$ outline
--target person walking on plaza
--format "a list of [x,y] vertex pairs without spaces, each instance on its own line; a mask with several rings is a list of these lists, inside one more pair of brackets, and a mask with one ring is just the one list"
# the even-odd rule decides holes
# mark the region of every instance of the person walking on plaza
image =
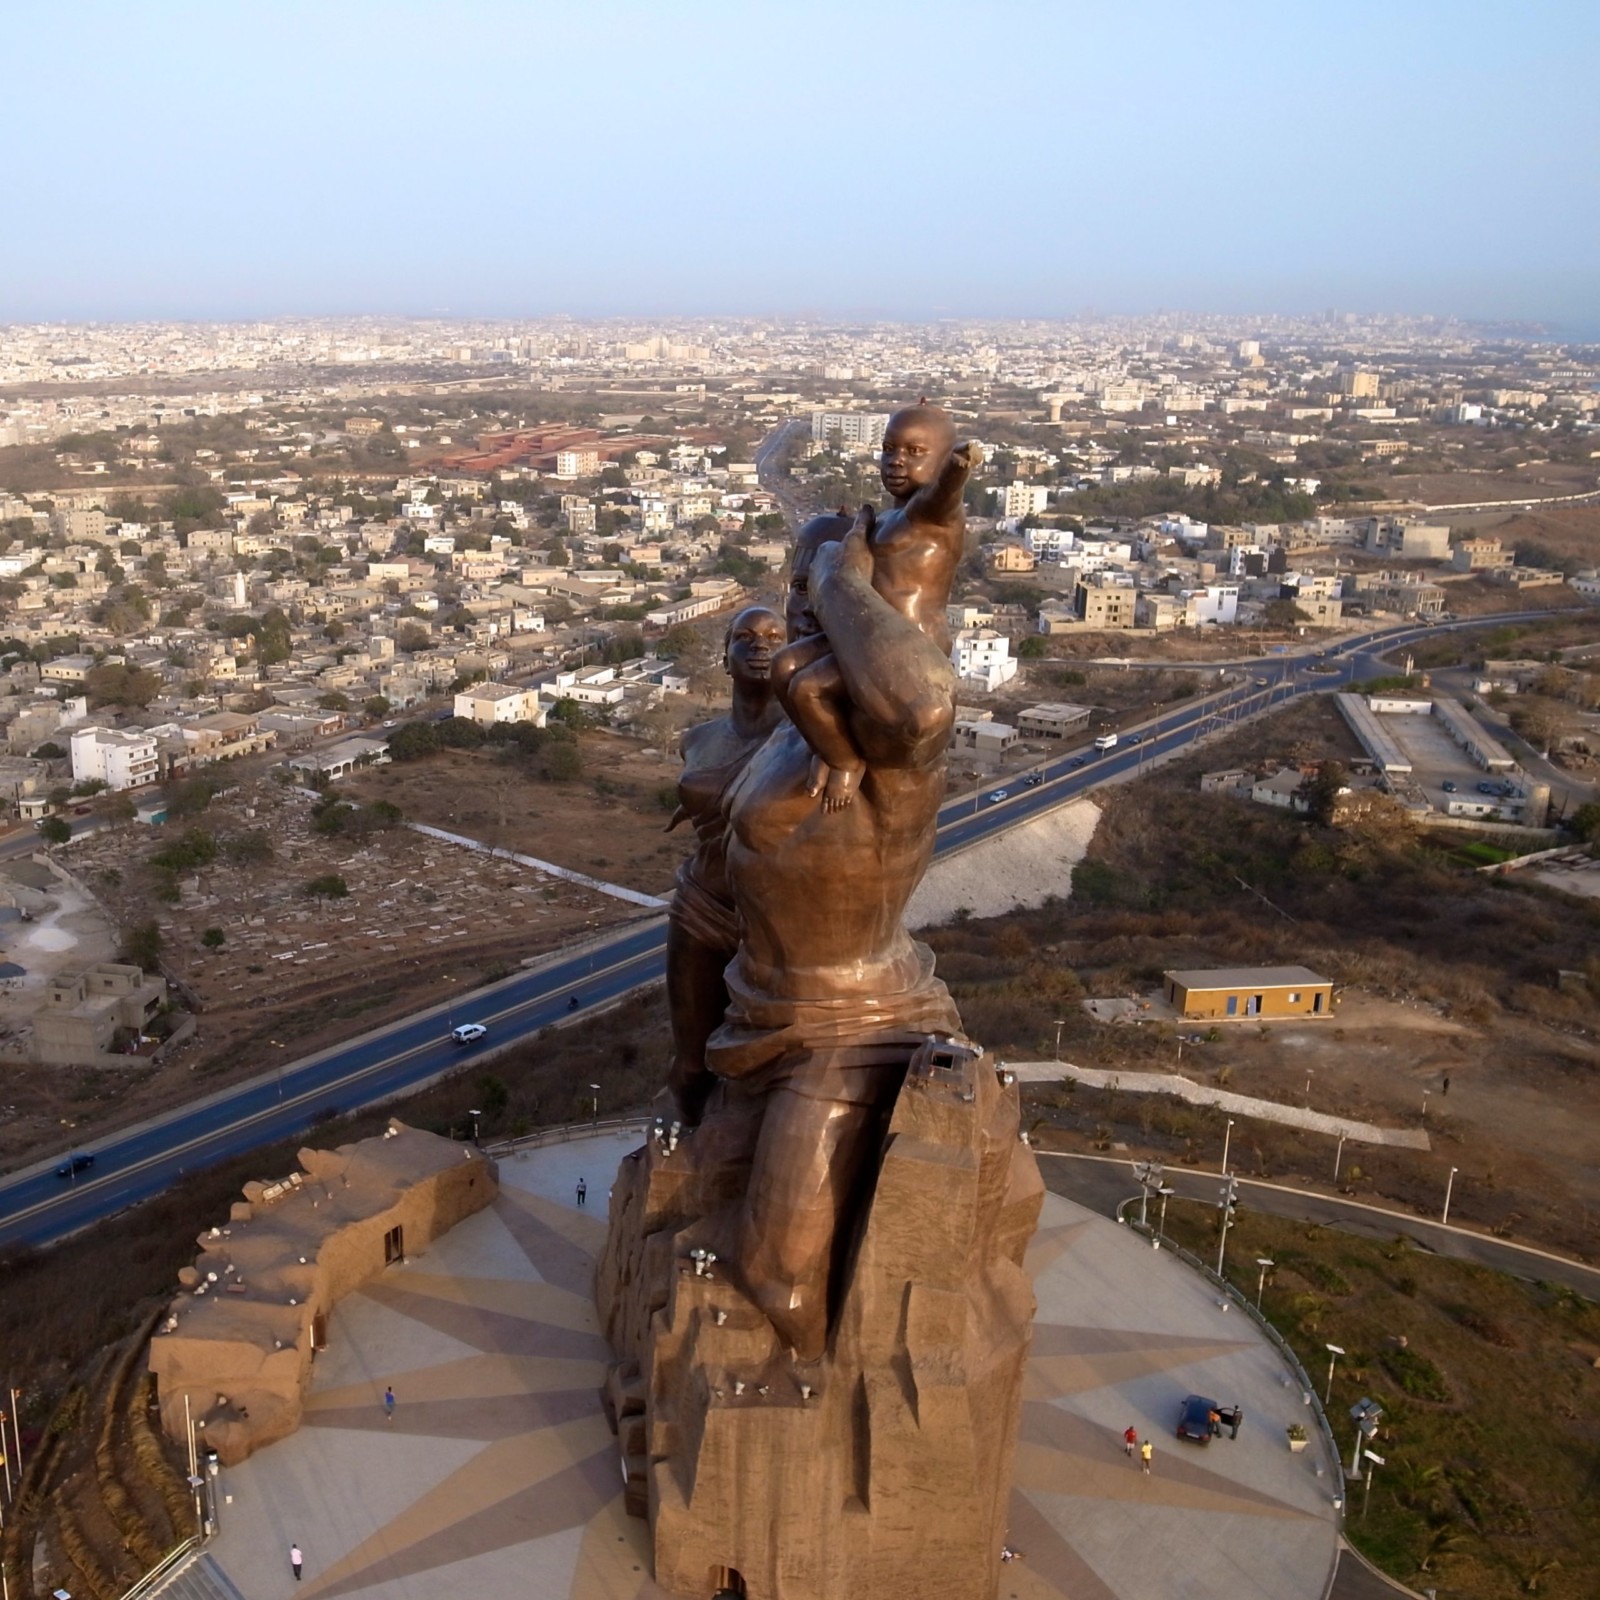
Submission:
[[297,1544],[290,1544],[289,1557],[293,1574],[296,1581],[301,1581],[302,1576],[303,1554]]
[[1124,1431],[1123,1438],[1126,1454],[1130,1459],[1134,1454],[1138,1441],[1138,1434],[1135,1427],[1130,1426]]
[[1151,1474],[1152,1466],[1153,1448],[1149,1440],[1145,1439],[1140,1446],[1141,1471],[1146,1475]]
[[391,1385],[385,1389],[384,1402],[384,1407],[386,1419],[392,1422],[395,1405],[395,1396]]
[[1241,1426],[1243,1414],[1242,1405],[1235,1403],[1229,1420],[1230,1432],[1230,1440],[1236,1440]]
[[585,1205],[587,1189],[586,1182],[581,1176],[576,1187],[576,1202],[578,1207],[582,1209]]

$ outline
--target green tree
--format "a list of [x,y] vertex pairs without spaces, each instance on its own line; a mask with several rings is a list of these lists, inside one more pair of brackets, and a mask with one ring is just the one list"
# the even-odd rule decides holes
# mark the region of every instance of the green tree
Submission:
[[433,723],[425,721],[414,721],[402,725],[391,733],[387,741],[387,747],[392,759],[396,761],[416,760],[436,753],[439,748],[439,740]]
[[226,937],[224,930],[219,927],[210,927],[205,930],[200,941],[205,948],[213,950],[221,948],[225,942]]
[[1299,792],[1307,801],[1310,813],[1319,822],[1327,825],[1332,822],[1340,793],[1348,784],[1348,773],[1342,764],[1336,761],[1324,761],[1319,767],[1316,775],[1304,781],[1300,786]]
[[343,713],[351,710],[351,703],[348,697],[339,691],[330,691],[319,696],[317,703],[320,708]]
[[337,874],[325,874],[308,881],[302,886],[301,894],[309,898],[319,898],[340,899],[348,896],[349,890],[344,878]]
[[363,703],[363,709],[366,715],[375,719],[386,718],[392,708],[390,700],[384,695],[379,694],[368,697]]
[[1586,802],[1577,808],[1567,822],[1568,829],[1577,837],[1590,844],[1600,841],[1600,802]]
[[482,727],[471,719],[452,716],[438,720],[434,725],[437,741],[441,747],[471,749],[476,748],[484,742],[485,735]]
[[150,973],[159,969],[162,938],[158,922],[151,920],[136,925],[128,930],[123,945],[123,958]]
[[47,844],[54,846],[63,845],[72,838],[72,830],[70,825],[63,817],[53,815],[42,818],[37,829]]
[[91,707],[96,708],[107,705],[118,705],[128,707],[144,707],[162,691],[162,681],[154,672],[125,664],[103,664],[86,673],[85,686]]
[[263,668],[289,660],[292,654],[292,632],[288,618],[281,608],[274,606],[263,615],[256,637],[256,659]]
[[541,750],[538,760],[540,775],[549,781],[562,782],[575,780],[582,775],[583,767],[580,748],[574,739],[551,739]]
[[1034,633],[1022,639],[1017,646],[1016,655],[1018,659],[1040,659],[1047,655],[1046,639]]

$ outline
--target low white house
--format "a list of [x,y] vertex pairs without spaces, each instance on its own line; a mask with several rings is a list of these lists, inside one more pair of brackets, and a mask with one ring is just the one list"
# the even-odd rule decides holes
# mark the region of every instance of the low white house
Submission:
[[540,701],[537,689],[495,682],[473,684],[454,696],[454,716],[488,726],[498,723],[531,722],[541,727],[545,724],[546,712]]

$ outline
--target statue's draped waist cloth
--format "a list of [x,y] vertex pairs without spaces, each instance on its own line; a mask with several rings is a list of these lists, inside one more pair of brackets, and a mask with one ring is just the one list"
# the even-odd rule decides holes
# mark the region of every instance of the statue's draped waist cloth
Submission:
[[847,1105],[876,1106],[897,1092],[901,1075],[912,1054],[933,1034],[960,1035],[962,1022],[945,984],[934,976],[934,954],[921,942],[910,942],[899,986],[889,983],[873,994],[819,999],[776,998],[758,991],[746,979],[736,958],[724,973],[731,1001],[722,1024],[712,1035],[705,1054],[708,1067],[720,1077],[736,1081],[742,1091],[759,1097],[782,1089],[806,1098]]

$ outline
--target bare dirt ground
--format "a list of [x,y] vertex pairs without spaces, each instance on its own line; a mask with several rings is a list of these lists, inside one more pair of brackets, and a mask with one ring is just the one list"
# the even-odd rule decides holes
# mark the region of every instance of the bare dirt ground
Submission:
[[1480,578],[1445,584],[1446,607],[1460,618],[1509,612],[1546,611],[1554,613],[1568,611],[1593,613],[1590,601],[1564,585],[1554,585],[1518,588]]
[[[4,1098],[12,1113],[0,1119],[0,1161],[12,1167],[36,1156],[41,1137],[67,1125],[86,1138],[240,1079],[509,973],[520,962],[646,912],[627,903],[510,862],[397,829],[360,843],[315,832],[306,795],[263,777],[215,799],[195,819],[155,831],[129,827],[94,835],[64,851],[63,861],[105,906],[109,924],[126,930],[154,918],[160,930],[162,966],[199,1018],[198,1036],[158,1063],[135,1061],[125,1070],[8,1065]],[[146,858],[191,826],[221,841],[264,830],[275,845],[272,860],[251,867],[230,864],[224,851],[211,865],[179,877],[179,900],[169,905],[153,898]],[[472,793],[474,756],[455,754],[423,764],[417,779],[439,795]],[[606,804],[590,790],[565,796],[566,828],[595,837]],[[316,899],[303,893],[308,881],[333,873],[345,880],[348,895]],[[224,942],[212,950],[201,941],[209,929],[220,929]],[[575,852],[594,868],[605,858],[595,849]],[[111,953],[84,945],[83,961]],[[474,832],[458,815],[457,831]]]
[[672,752],[643,750],[635,741],[598,731],[582,737],[584,777],[567,784],[542,782],[497,757],[495,746],[472,751],[447,751],[425,760],[366,769],[339,789],[357,802],[387,799],[401,807],[408,819],[473,836],[497,848],[512,850],[652,894],[669,891],[677,864],[692,847],[684,829],[665,834],[675,801],[667,802],[682,764]]
[[1519,502],[1530,498],[1586,492],[1596,487],[1596,471],[1586,464],[1536,462],[1522,469],[1397,474],[1376,480],[1386,499],[1407,499],[1426,504],[1448,504],[1496,501]]
[[1496,527],[1493,532],[1505,543],[1515,545],[1527,541],[1542,547],[1559,558],[1570,558],[1587,564],[1600,565],[1600,504],[1579,507],[1560,508],[1521,513]]

